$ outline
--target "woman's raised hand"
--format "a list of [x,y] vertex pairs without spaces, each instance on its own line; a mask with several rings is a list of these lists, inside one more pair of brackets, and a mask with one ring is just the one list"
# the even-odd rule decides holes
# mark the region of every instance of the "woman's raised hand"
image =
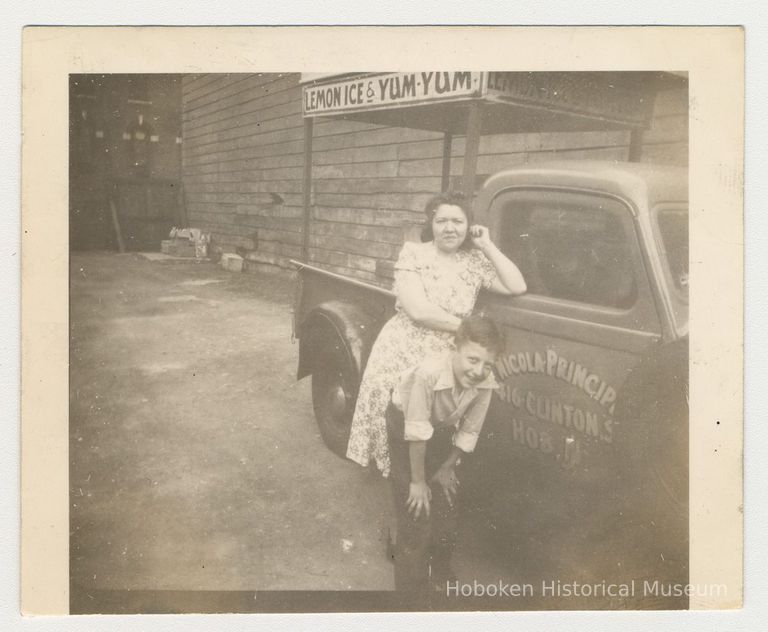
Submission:
[[481,225],[475,224],[470,227],[469,232],[470,237],[474,246],[485,252],[493,245],[490,236],[488,228]]
[[497,277],[491,282],[490,291],[505,295],[516,295],[524,293],[527,288],[525,281],[518,267],[491,241],[488,228],[481,225],[472,225],[469,230],[469,235],[474,246],[481,250],[484,255],[488,258],[496,269]]

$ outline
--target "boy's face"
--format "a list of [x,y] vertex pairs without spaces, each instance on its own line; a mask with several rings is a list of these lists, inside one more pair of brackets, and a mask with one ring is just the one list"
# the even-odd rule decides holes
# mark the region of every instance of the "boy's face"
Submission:
[[459,346],[453,358],[453,371],[455,380],[465,389],[475,386],[488,377],[496,360],[496,353],[472,341],[467,341]]

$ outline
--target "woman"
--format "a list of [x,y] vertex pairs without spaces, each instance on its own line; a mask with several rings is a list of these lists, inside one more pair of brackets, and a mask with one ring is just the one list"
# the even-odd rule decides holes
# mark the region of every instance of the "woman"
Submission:
[[391,391],[401,373],[427,356],[443,352],[453,345],[453,336],[463,318],[472,313],[480,287],[505,295],[517,295],[526,291],[526,284],[518,268],[491,242],[487,227],[471,225],[471,217],[464,196],[448,192],[432,198],[425,207],[427,218],[420,244],[409,242],[404,245],[395,267],[396,314],[385,324],[373,346],[360,387],[346,457],[366,467],[372,459],[384,476],[388,476],[390,467],[385,417]]

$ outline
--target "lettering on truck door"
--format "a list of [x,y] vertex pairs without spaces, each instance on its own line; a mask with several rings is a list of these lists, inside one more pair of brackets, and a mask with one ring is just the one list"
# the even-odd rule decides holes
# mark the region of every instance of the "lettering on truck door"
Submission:
[[497,369],[502,385],[498,394],[502,404],[495,409],[493,449],[503,450],[511,468],[525,469],[553,492],[552,503],[580,503],[576,489],[595,494],[611,474],[613,447],[621,430],[614,420],[616,397],[630,370],[660,335],[660,327],[630,208],[623,201],[590,193],[537,189],[511,189],[496,198],[491,211],[500,247],[521,268],[529,287],[528,293],[511,301],[503,297],[487,297],[487,312],[505,327],[507,350],[498,360]]

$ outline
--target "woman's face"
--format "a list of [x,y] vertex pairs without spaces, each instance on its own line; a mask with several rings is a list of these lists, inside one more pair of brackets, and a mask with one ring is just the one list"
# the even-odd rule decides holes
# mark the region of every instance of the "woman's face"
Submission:
[[447,204],[441,204],[436,210],[432,220],[432,228],[435,245],[442,251],[451,253],[457,251],[467,236],[468,226],[467,218],[463,210],[459,206]]

